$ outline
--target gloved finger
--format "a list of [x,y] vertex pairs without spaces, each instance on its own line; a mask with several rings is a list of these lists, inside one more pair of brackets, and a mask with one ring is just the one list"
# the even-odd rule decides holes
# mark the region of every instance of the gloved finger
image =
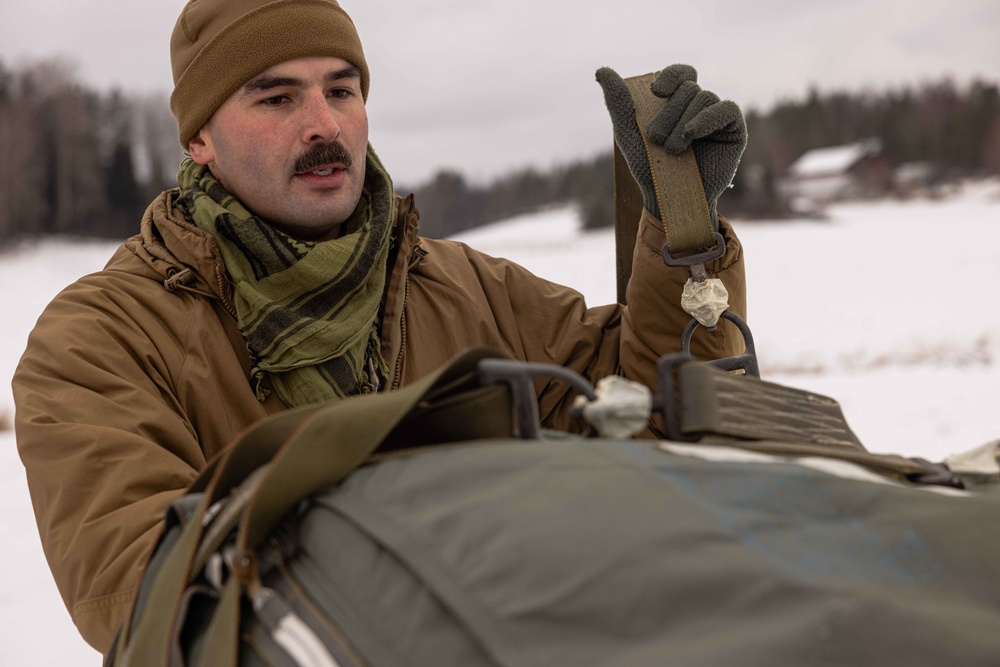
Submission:
[[666,100],[650,122],[646,130],[650,141],[657,145],[664,145],[678,128],[683,128],[682,120],[691,104],[702,91],[698,85],[690,80],[682,83],[670,97]]
[[711,136],[714,141],[724,143],[740,143],[745,140],[745,120],[739,107],[735,102],[728,100],[720,102],[716,96],[714,103],[705,107],[692,118],[683,125],[683,136],[690,141]]
[[611,68],[603,67],[596,71],[596,80],[602,87],[606,106],[609,112],[616,135],[621,131],[629,132],[633,127],[638,134],[638,129],[635,119],[635,109],[633,100],[626,84],[620,75]]
[[673,131],[663,145],[668,152],[679,154],[688,148],[696,137],[689,132],[688,127],[708,108],[719,102],[718,96],[710,91],[700,91],[688,105]]
[[659,213],[653,193],[655,188],[646,150],[638,124],[635,117],[635,105],[626,83],[614,70],[605,67],[596,71],[596,78],[603,91],[606,105],[611,118],[614,139],[643,195],[644,206],[657,217]]
[[659,97],[670,97],[684,82],[697,82],[697,72],[692,66],[684,64],[674,64],[662,70],[651,85],[652,92]]

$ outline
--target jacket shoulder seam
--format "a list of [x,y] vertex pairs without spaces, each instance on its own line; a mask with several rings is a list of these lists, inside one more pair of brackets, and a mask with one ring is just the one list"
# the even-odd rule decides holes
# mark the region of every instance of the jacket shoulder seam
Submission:
[[134,586],[133,588],[127,589],[85,600],[74,605],[72,612],[74,619],[82,615],[121,604],[131,602],[134,598],[137,590]]

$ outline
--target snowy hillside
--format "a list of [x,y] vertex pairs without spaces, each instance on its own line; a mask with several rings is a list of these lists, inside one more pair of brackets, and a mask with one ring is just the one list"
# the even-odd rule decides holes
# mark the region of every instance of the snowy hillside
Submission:
[[[1000,180],[968,185],[960,195],[940,201],[857,203],[835,207],[828,220],[735,224],[746,249],[749,296],[749,322],[754,331],[764,377],[831,395],[839,400],[854,429],[869,448],[939,459],[949,452],[969,448],[1000,436],[1000,413],[994,406],[1000,394],[1000,311],[994,308],[996,287],[1000,282]],[[100,658],[79,639],[53,586],[38,543],[23,474],[11,431],[0,431],[0,526],[8,575],[0,581],[0,665],[98,665]],[[519,218],[465,234],[460,239],[491,254],[512,258],[542,276],[576,287],[595,305],[614,300],[614,244],[612,231],[579,233],[574,210],[564,209]],[[77,276],[101,268],[116,244],[48,242],[0,252],[0,289],[7,311],[0,322],[0,423],[13,414],[9,382],[29,331],[47,301]]]

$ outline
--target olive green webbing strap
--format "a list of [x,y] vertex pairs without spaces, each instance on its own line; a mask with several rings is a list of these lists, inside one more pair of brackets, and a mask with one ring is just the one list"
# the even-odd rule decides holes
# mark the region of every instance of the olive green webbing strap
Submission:
[[237,540],[237,547],[253,550],[298,502],[342,479],[367,460],[378,447],[400,430],[404,435],[413,428],[409,416],[419,414],[420,441],[439,443],[490,438],[513,437],[513,423],[508,389],[500,384],[468,390],[441,400],[439,406],[427,406],[427,393],[456,372],[469,373],[474,372],[482,350],[466,355],[448,367],[448,373],[435,377],[434,381],[421,383],[411,392],[408,387],[392,392],[358,398],[350,405],[345,401],[333,405],[298,431],[273,459],[270,469],[250,501]]
[[627,162],[616,143],[613,150],[614,156],[615,244],[616,252],[617,303],[626,304],[626,287],[632,273],[633,255],[643,208],[643,204],[641,192],[629,169]]
[[192,490],[204,490],[203,500],[185,523],[180,536],[172,548],[170,557],[165,559],[156,576],[137,624],[132,628],[130,619],[124,627],[121,642],[124,649],[117,652],[114,665],[161,667],[169,664],[175,625],[183,594],[190,580],[190,573],[203,533],[203,519],[209,507],[254,470],[267,461],[287,438],[305,421],[321,410],[323,406],[312,406],[283,412],[253,427],[237,440],[235,445],[213,461],[192,485]]
[[224,496],[254,470],[268,461],[282,444],[300,425],[322,409],[322,404],[285,411],[254,426],[238,438],[234,446],[210,462],[188,490],[205,492],[203,500],[185,523],[180,536],[158,572],[137,624],[133,628],[131,614],[123,628],[120,644],[123,649],[116,652],[114,665],[148,665],[155,667],[168,664],[174,628],[181,598],[190,580],[189,574],[202,538],[203,518],[208,509],[215,501]]
[[677,380],[680,388],[681,430],[685,433],[706,433],[752,440],[772,440],[816,443],[823,446],[864,450],[860,441],[847,424],[839,404],[833,399],[806,391],[740,375],[734,375],[704,363],[686,363],[677,368]]
[[833,458],[854,463],[891,478],[916,480],[921,475],[937,475],[941,470],[933,464],[896,455],[869,453],[849,426],[837,401],[822,395],[745,376],[733,375],[708,364],[694,362],[681,365],[675,372],[679,394],[679,426],[682,434],[702,436],[703,444],[720,444],[777,456]]
[[[662,100],[651,93],[650,86],[656,77],[656,72],[629,78],[624,81],[631,93],[636,112],[636,120],[648,155],[667,245],[671,255],[680,256],[709,250],[716,245],[715,232],[696,159],[691,147],[679,155],[672,155],[659,147],[651,145],[646,133],[646,128],[662,104]],[[615,205],[617,289],[619,303],[625,303],[625,286],[631,274],[632,258],[642,210],[641,194],[622,155],[615,146]]]
[[[340,480],[364,462],[397,428],[405,429],[408,417],[415,415],[423,429],[439,427],[448,436],[465,438],[510,437],[513,431],[509,397],[505,388],[494,386],[470,390],[461,380],[474,374],[480,359],[499,356],[485,348],[467,351],[443,369],[399,390],[288,411],[265,421],[243,435],[220,462],[203,499],[157,575],[139,622],[126,636],[125,648],[114,665],[168,667],[183,592],[197,572],[191,572],[202,531],[203,516],[211,504],[223,497],[261,465],[270,461],[270,468],[249,500],[237,537],[237,554],[249,553],[301,499]],[[238,571],[228,581],[212,618],[209,641],[198,665],[228,667],[237,664],[241,590],[246,573]],[[483,409],[506,411],[507,419],[480,420]],[[440,395],[449,389],[467,394],[472,400]]]

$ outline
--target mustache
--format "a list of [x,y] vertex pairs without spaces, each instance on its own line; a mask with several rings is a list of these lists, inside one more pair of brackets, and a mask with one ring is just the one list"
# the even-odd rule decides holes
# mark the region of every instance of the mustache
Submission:
[[311,171],[321,166],[339,162],[349,168],[353,164],[353,157],[339,141],[335,140],[327,143],[315,144],[295,161],[294,168],[296,173]]

